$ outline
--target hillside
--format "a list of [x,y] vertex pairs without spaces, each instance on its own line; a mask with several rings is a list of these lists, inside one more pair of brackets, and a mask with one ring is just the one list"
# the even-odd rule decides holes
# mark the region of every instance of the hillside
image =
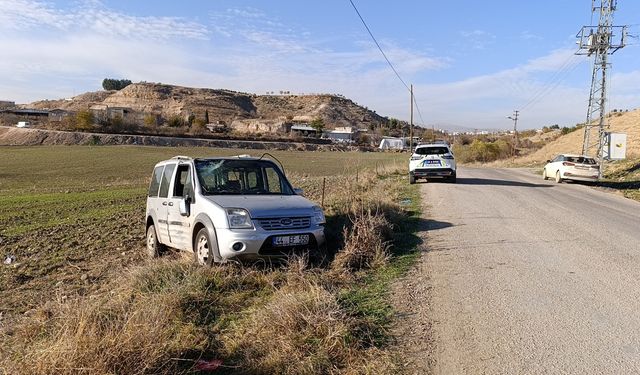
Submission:
[[[583,128],[560,137],[544,146],[544,147],[529,155],[524,156],[515,161],[523,163],[540,163],[552,158],[556,155],[562,153],[581,153],[584,134]],[[640,108],[633,111],[622,113],[614,113],[609,119],[610,126],[610,131],[623,133],[627,133],[627,156],[632,157],[640,157]]]
[[327,95],[290,95],[282,96],[249,94],[231,91],[202,88],[194,88],[152,83],[136,83],[118,91],[101,91],[82,94],[70,99],[40,101],[29,104],[24,107],[40,109],[60,109],[72,111],[84,110],[95,106],[122,107],[129,108],[140,113],[159,115],[165,118],[170,118],[174,116],[187,117],[191,115],[204,119],[206,110],[211,122],[222,121],[230,123],[236,120],[252,119],[275,120],[291,119],[307,122],[317,118],[322,118],[328,128],[343,126],[351,126],[366,127],[387,122],[387,119],[341,96]]

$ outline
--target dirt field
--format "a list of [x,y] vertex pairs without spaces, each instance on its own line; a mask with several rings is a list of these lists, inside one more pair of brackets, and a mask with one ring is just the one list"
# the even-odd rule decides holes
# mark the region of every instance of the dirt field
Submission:
[[[122,146],[111,147],[60,146],[56,147],[0,147],[3,160],[0,171],[0,255],[3,260],[10,254],[16,258],[11,265],[0,265],[0,324],[15,314],[24,314],[50,300],[63,300],[71,296],[90,294],[100,289],[103,280],[127,267],[141,262],[144,243],[143,222],[145,203],[145,191],[150,172],[156,162],[178,154],[196,156],[233,155],[246,152],[241,150],[198,148],[169,148]],[[357,170],[382,168],[404,163],[404,155],[376,153],[284,152],[271,152],[282,161],[294,184],[305,189],[309,195],[319,197],[321,177],[328,177],[327,194],[333,194],[339,187],[331,183],[332,179],[346,175],[355,176]]]

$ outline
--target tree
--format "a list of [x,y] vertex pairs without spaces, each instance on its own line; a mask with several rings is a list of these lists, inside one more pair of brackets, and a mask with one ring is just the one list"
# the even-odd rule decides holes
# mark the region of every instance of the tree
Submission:
[[81,110],[83,111],[79,111],[76,115],[76,129],[79,130],[84,131],[91,130],[93,126],[94,120],[94,118],[93,113],[87,110]]
[[310,124],[311,127],[315,129],[318,133],[320,133],[324,130],[325,126],[324,122],[322,118],[317,118],[313,120],[312,120]]
[[102,83],[102,86],[104,90],[120,90],[126,87],[132,83],[130,80],[126,79],[117,79],[105,78]]

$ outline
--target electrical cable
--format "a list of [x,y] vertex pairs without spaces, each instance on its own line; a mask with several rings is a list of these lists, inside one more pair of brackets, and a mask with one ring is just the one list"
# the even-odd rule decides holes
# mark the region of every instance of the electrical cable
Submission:
[[[411,88],[407,84],[401,76],[388,57],[373,34],[371,30],[364,19],[353,1],[354,0],[349,0],[353,8],[372,39],[389,66],[399,80],[404,86],[408,91],[412,92]],[[411,93],[413,94],[413,102],[415,105],[418,115],[420,119],[421,123],[420,125],[425,125],[420,109],[417,102],[415,93]]]
[[386,61],[397,77],[400,80],[407,90],[410,90],[409,86],[406,83],[402,78],[393,65],[387,56],[374,36],[372,32],[362,16],[353,1],[349,0],[352,6],[368,32],[371,37]]
[[549,93],[559,86],[569,73],[576,69],[583,61],[575,55],[571,55],[552,76],[547,83],[537,90],[523,106],[521,106],[520,111],[522,111],[531,106],[536,104]]

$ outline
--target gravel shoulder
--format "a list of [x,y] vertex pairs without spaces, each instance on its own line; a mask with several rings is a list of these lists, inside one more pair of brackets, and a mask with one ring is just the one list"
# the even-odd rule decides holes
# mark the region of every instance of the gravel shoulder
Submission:
[[428,183],[421,185],[425,209],[423,254],[419,263],[411,273],[395,285],[394,298],[398,311],[395,334],[409,374],[596,373],[640,373],[640,263],[640,203],[580,185],[568,183],[557,185],[525,170],[465,169],[459,171],[458,184]]

